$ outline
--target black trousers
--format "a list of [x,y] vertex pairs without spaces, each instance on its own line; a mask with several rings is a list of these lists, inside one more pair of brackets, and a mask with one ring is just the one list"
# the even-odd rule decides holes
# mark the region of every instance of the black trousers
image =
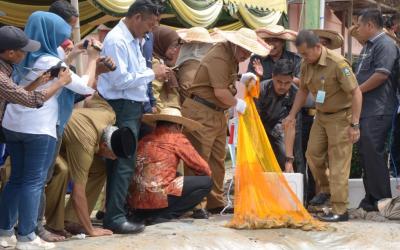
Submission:
[[156,218],[173,219],[178,218],[188,211],[191,210],[203,200],[203,198],[207,196],[211,190],[212,186],[212,182],[210,176],[185,176],[184,178],[182,194],[181,196],[176,196],[168,195],[168,207],[161,209],[138,209],[134,211],[135,218],[145,219],[152,218]]
[[[285,169],[286,157],[286,153],[283,128],[282,123],[278,123],[272,130],[266,130],[269,141],[274,152],[275,156],[282,171],[286,170]],[[302,140],[301,135],[301,131],[300,116],[297,117],[295,139],[293,153],[295,158],[294,163],[295,172],[299,173],[303,173],[305,166],[305,162],[303,159],[303,151],[301,145]]]
[[[303,159],[305,163],[306,161],[305,152],[307,151],[307,147],[310,133],[312,125],[314,120],[314,116],[312,116],[308,115],[307,110],[308,109],[302,109],[302,115],[301,119],[302,119],[301,125],[302,141]],[[315,181],[312,174],[310,169],[306,168],[302,173],[303,173],[305,181],[304,182],[304,200],[306,204],[314,197],[316,193],[315,186]]]
[[385,147],[391,127],[392,120],[392,116],[388,115],[384,116],[374,116],[360,119],[360,128],[361,134],[359,144],[361,166],[363,170],[363,179],[366,195],[361,204],[368,203],[372,205],[377,201],[384,198],[391,198],[390,180],[389,171],[385,157]]
[[391,151],[392,153],[391,158],[392,156],[392,161],[395,163],[397,175],[399,175],[400,173],[400,116],[399,113],[396,117],[395,126],[393,130],[392,139]]

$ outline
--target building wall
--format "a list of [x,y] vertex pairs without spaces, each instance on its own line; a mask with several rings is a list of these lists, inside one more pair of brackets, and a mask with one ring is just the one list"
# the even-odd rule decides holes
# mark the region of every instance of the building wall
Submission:
[[[289,28],[297,31],[302,27],[301,21],[304,20],[304,16],[301,12],[301,4],[289,4],[288,8]],[[334,30],[341,33],[342,29],[342,22],[334,13],[329,7],[325,7],[325,23],[324,27],[327,29]],[[362,48],[361,44],[358,43],[356,39],[352,38],[352,51],[353,55],[359,55]],[[345,40],[345,54],[348,50],[347,39],[347,34],[348,30],[346,27],[344,36]],[[337,52],[341,54],[341,49],[338,49]],[[295,50],[294,46],[291,46],[291,50]]]

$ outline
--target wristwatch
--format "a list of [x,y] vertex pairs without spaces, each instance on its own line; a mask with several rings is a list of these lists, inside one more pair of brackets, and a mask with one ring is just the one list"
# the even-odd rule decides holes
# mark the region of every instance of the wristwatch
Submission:
[[355,129],[359,129],[360,128],[360,124],[358,123],[351,123],[350,126]]
[[292,156],[286,156],[286,162],[293,163],[294,159],[294,157]]

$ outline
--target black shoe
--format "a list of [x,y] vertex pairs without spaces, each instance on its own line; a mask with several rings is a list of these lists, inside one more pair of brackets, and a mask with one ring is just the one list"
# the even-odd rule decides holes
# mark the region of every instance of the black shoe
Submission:
[[331,213],[327,214],[317,215],[317,218],[322,221],[327,222],[335,222],[348,221],[349,219],[348,213],[346,212],[343,214],[335,214]]
[[330,198],[330,194],[326,193],[321,193],[315,196],[310,200],[309,204],[313,206],[319,206],[325,204]]
[[104,212],[99,210],[98,212],[97,210],[96,216],[95,216],[97,220],[103,220],[105,213]]
[[117,234],[136,234],[141,232],[144,231],[145,227],[144,223],[138,222],[131,222],[127,221],[112,227],[105,226],[105,228],[110,230]]
[[208,211],[204,209],[197,209],[193,210],[193,215],[192,213],[191,218],[198,219],[207,219],[209,218]]
[[378,206],[377,208],[377,203],[373,204],[371,204],[368,200],[364,199],[360,202],[358,209],[359,208],[361,208],[367,212],[379,211]]
[[234,208],[230,207],[229,207],[226,209],[224,210],[224,208],[225,207],[216,207],[218,208],[208,209],[208,211],[212,214],[219,214],[223,211],[223,209],[225,214],[233,214],[234,212]]

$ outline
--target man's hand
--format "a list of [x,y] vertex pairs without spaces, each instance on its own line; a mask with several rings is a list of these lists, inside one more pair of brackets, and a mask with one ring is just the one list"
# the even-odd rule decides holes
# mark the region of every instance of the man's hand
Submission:
[[[96,76],[101,75],[99,74],[107,73],[113,70],[111,69],[114,68],[115,68],[115,64],[111,57],[101,57],[96,60]],[[108,65],[110,66],[107,66]]]
[[69,65],[70,64],[75,60],[77,56],[85,52],[86,51],[83,46],[84,40],[80,41],[82,42],[77,43],[68,55],[67,61]]
[[98,228],[93,228],[93,231],[92,232],[88,232],[88,235],[92,237],[105,236],[111,235],[114,233],[111,231],[106,229]]
[[289,115],[284,119],[282,120],[282,124],[284,128],[285,131],[287,131],[287,129],[295,128],[296,123],[296,119],[290,115]]
[[50,76],[52,75],[51,74],[50,72],[46,72],[44,73],[36,80],[38,85],[40,86],[41,85],[45,84],[54,78]]
[[72,80],[72,75],[69,69],[63,69],[65,70],[60,70],[60,72],[58,78],[60,83],[65,86],[65,85],[69,84]]
[[246,102],[243,100],[238,98],[237,99],[236,98],[237,102],[235,107],[237,112],[241,114],[244,114],[247,106]]
[[357,142],[359,140],[360,136],[360,130],[357,128],[350,127],[348,128],[349,142],[353,144]]
[[294,173],[293,164],[292,162],[288,161],[285,163],[285,171],[283,172],[288,173]]
[[[93,38],[92,37],[89,41],[89,44],[86,50],[90,61],[91,58],[93,60],[98,58],[100,54],[100,50],[98,50],[102,47],[102,44],[97,40]],[[98,47],[99,49],[97,49]]]
[[252,72],[248,72],[243,74],[242,75],[240,81],[243,84],[247,85],[249,81],[253,80],[257,80],[257,76],[253,73]]
[[155,114],[157,113],[157,107],[152,107],[152,113]]
[[253,62],[253,65],[252,63],[255,72],[261,79],[263,75],[263,67],[259,59],[255,59]]
[[159,63],[161,64],[156,64],[153,66],[153,70],[155,75],[155,79],[161,82],[163,82],[167,79],[169,71],[169,68],[163,64]]

